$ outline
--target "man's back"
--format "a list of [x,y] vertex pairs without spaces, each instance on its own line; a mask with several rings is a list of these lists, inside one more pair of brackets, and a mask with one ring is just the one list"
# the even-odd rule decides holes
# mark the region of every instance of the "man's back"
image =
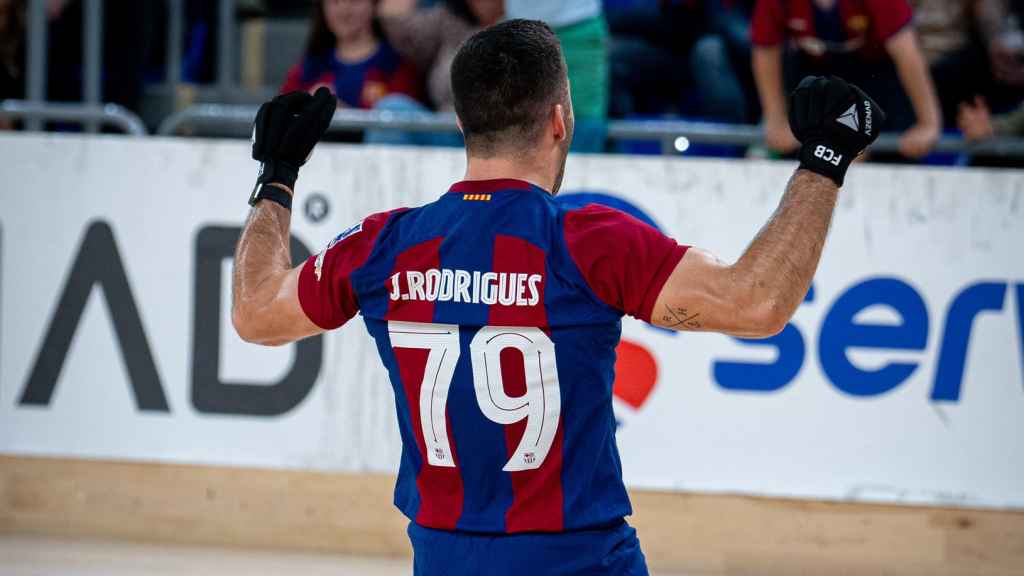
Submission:
[[393,382],[403,450],[395,501],[409,517],[416,575],[647,575],[636,532],[621,519],[629,512],[615,443],[611,399],[614,357],[622,313],[677,330],[705,330],[752,338],[779,334],[807,293],[824,244],[838,192],[851,161],[875,138],[886,116],[866,94],[838,78],[806,78],[794,94],[789,117],[793,134],[802,142],[801,162],[776,212],[735,264],[727,265],[703,250],[689,250],[622,212],[594,206],[566,211],[551,198],[561,185],[574,123],[565,62],[555,34],[542,22],[510,20],[477,33],[463,44],[452,65],[452,86],[467,151],[467,180],[427,207],[373,215],[337,237],[321,254],[293,268],[287,254],[291,199],[297,172],[329,125],[335,104],[329,92],[283,95],[261,107],[254,128],[253,157],[263,164],[249,203],[254,207],[236,252],[231,320],[242,339],[267,345],[282,344],[337,328],[361,310]]
[[615,425],[611,399],[615,357],[623,311],[646,318],[662,285],[686,250],[653,229],[617,211],[595,206],[566,211],[544,190],[519,180],[460,182],[438,200],[423,207],[373,216],[331,246],[300,281],[300,297],[311,318],[327,328],[333,323],[321,310],[339,295],[331,286],[341,284],[359,309],[389,371],[394,390],[404,449],[395,497],[396,505],[415,523],[430,528],[481,533],[560,532],[617,525],[630,511],[614,437]]

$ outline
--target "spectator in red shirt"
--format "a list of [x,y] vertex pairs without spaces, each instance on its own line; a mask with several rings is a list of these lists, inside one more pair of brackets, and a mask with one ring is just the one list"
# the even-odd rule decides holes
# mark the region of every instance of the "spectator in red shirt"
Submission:
[[798,145],[788,126],[784,92],[808,74],[830,74],[839,76],[858,85],[874,98],[888,113],[887,129],[902,131],[900,150],[905,157],[921,158],[930,152],[941,133],[941,114],[926,62],[920,50],[912,23],[912,9],[906,0],[758,0],[752,21],[753,69],[763,109],[766,141],[769,147],[780,152],[791,152]]
[[309,39],[303,60],[291,69],[281,91],[286,92],[301,90],[313,92],[320,86],[326,86],[338,97],[339,106],[365,109],[372,108],[383,98],[391,94],[403,94],[416,99],[420,94],[420,78],[414,67],[402,59],[382,37],[375,25],[376,0],[319,0],[314,3]]

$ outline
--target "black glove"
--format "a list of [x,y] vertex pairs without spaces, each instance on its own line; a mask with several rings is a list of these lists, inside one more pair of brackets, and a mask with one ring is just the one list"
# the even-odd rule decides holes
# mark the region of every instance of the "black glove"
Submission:
[[845,174],[851,162],[877,138],[886,116],[881,107],[859,88],[837,77],[809,77],[804,78],[792,94],[789,110],[789,121],[792,132],[802,145],[799,155],[800,167],[830,178],[839,186],[843,185]]
[[262,163],[256,187],[268,183],[280,183],[293,190],[299,169],[308,159],[314,147],[327,130],[337,106],[336,97],[326,88],[322,87],[313,95],[303,92],[293,92],[279,96],[261,106],[254,124],[252,158]]

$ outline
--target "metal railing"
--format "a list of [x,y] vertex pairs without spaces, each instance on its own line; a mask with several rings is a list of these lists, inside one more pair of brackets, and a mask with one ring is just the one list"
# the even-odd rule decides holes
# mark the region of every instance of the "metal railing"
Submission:
[[[756,146],[763,142],[761,128],[751,125],[737,125],[679,120],[613,120],[608,123],[607,136],[612,141],[635,140],[660,142],[663,154],[675,155],[680,149],[679,143],[727,146]],[[7,100],[0,102],[0,117],[24,119],[27,126],[32,122],[59,121],[78,123],[86,125],[101,124],[115,127],[130,135],[142,136],[148,133],[141,119],[130,111],[116,104],[98,105]],[[248,135],[258,110],[256,106],[200,104],[191,106],[167,117],[160,125],[156,133],[163,136],[186,134],[191,135],[228,134],[241,137]],[[402,111],[339,109],[332,120],[330,131],[382,129],[416,132],[456,132],[455,114]],[[998,138],[972,143],[961,138],[945,136],[936,145],[933,152],[1024,158],[1024,138]],[[898,152],[899,136],[886,134],[871,147],[877,152]]]
[[[99,107],[102,101],[103,23],[104,0],[83,0],[82,37],[82,91],[84,103]],[[44,105],[47,97],[48,35],[47,0],[28,0],[26,71],[26,101]],[[217,21],[217,87],[223,91],[228,91],[236,85],[236,61],[238,57],[237,22],[235,16],[236,0],[218,0]],[[173,94],[182,79],[182,63],[185,29],[185,0],[166,0],[168,29],[166,42],[167,73],[165,83],[170,86]],[[40,130],[41,121],[33,118],[26,123],[29,130]],[[86,130],[93,133],[96,126],[86,122]]]
[[[103,10],[104,0],[83,0],[83,26],[82,43],[83,65],[82,91],[84,103],[89,106],[101,107],[102,76]],[[28,33],[26,83],[26,100],[37,105],[46,105],[47,46],[48,26],[46,11],[46,0],[29,0],[28,13]],[[25,128],[35,131],[41,128],[43,118],[38,115],[32,115],[28,120]],[[86,131],[95,132],[98,126],[89,117],[85,122]]]
[[[761,144],[764,138],[760,127],[752,125],[739,125],[679,120],[613,120],[608,123],[607,135],[610,140],[641,140],[662,142],[662,152],[673,156],[680,149],[679,140],[684,138],[686,143],[729,146],[748,146]],[[189,107],[170,116],[162,122],[156,134],[175,135],[186,129],[193,135],[201,135],[211,130],[227,131],[239,135],[247,135],[258,110],[256,106],[201,104]],[[457,132],[454,114],[344,109],[338,109],[331,124],[331,131],[379,128],[419,132]],[[999,138],[973,143],[958,137],[945,136],[935,145],[934,152],[945,153],[963,153],[1024,158],[1024,138]],[[879,152],[897,152],[899,148],[899,136],[885,134],[871,148]]]
[[136,136],[144,136],[148,133],[145,126],[139,117],[122,106],[115,104],[103,104],[99,105],[72,103],[35,102],[16,100],[0,100],[0,117],[20,119],[26,120],[26,128],[31,129],[41,129],[43,122],[50,121],[79,123],[91,127],[102,125],[108,125],[119,129],[128,134]]
[[[239,135],[248,134],[258,110],[257,106],[248,106],[213,104],[198,104],[186,108],[167,117],[160,125],[156,133],[160,135],[176,135],[184,130],[194,135],[202,135],[204,131],[215,130],[229,131]],[[418,132],[454,132],[458,130],[454,114],[440,114],[410,111],[406,112],[368,110],[340,109],[335,112],[330,131],[382,128]]]

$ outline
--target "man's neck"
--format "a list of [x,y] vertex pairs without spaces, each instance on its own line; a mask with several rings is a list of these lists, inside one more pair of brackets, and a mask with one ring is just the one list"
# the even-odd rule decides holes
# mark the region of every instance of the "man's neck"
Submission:
[[522,180],[535,185],[549,192],[553,189],[554,177],[543,170],[537,168],[533,163],[505,158],[488,158],[470,157],[468,160],[465,180],[473,181],[478,180],[510,179]]

